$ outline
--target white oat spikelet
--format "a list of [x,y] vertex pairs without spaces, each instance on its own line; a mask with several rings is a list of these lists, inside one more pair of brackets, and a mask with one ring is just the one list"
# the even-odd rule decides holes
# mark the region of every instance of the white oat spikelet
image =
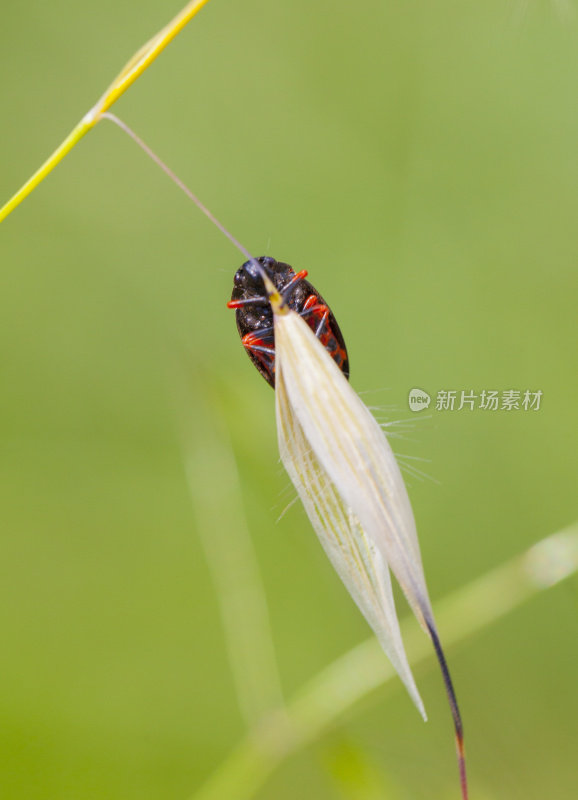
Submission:
[[263,276],[274,315],[276,416],[281,459],[303,503],[310,520],[327,554],[346,587],[372,628],[424,718],[425,711],[406,657],[395,609],[389,570],[393,572],[420,624],[432,639],[442,671],[454,721],[463,798],[467,798],[461,721],[451,681],[436,629],[423,570],[412,509],[400,471],[390,446],[379,425],[305,321],[287,306],[268,278]]

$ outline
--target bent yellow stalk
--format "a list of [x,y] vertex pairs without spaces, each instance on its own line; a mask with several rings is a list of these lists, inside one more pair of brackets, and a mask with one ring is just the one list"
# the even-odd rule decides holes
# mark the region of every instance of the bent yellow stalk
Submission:
[[102,117],[102,116],[150,65],[162,51],[209,0],[193,0],[183,8],[180,13],[148,42],[132,57],[99,100],[82,119],[60,145],[31,177],[0,209],[0,223],[39,185],[67,154]]
[[453,687],[437,631],[425,581],[412,509],[399,468],[383,431],[330,356],[303,319],[287,307],[271,282],[264,277],[274,315],[276,371],[276,409],[280,454],[314,528],[328,556],[398,672],[419,710],[425,714],[405,653],[396,614],[388,569],[394,573],[418,621],[431,638],[441,667],[454,722],[463,799],[467,797],[462,725]]

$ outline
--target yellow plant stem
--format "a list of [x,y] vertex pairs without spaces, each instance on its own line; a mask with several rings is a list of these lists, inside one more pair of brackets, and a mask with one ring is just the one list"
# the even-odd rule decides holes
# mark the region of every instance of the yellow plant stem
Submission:
[[150,65],[173,39],[209,0],[191,0],[176,17],[148,42],[133,56],[97,103],[83,118],[61,144],[23,186],[0,209],[0,223],[36,188],[88,131],[93,128],[102,116]]
[[28,180],[10,199],[0,210],[0,223],[35,189],[54,168],[93,126],[97,120],[88,123],[85,117],[72,131],[60,145]]
[[148,67],[157,57],[160,53],[209,0],[193,0],[183,8],[179,14],[136,53],[117,77],[95,107],[99,114],[109,109],[116,101]]

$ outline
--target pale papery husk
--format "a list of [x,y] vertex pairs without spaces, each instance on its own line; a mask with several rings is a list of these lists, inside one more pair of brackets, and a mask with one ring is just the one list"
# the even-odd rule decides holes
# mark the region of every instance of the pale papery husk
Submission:
[[281,458],[297,490],[319,539],[339,575],[375,633],[423,716],[425,712],[405,655],[393,599],[389,569],[394,573],[416,617],[427,632],[431,633],[433,617],[424,576],[413,513],[400,471],[390,446],[379,425],[310,328],[295,312],[282,306],[275,314],[276,385],[276,412]]

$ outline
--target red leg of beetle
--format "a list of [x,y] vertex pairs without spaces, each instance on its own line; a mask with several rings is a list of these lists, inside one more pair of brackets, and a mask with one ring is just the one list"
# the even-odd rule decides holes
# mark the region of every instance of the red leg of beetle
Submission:
[[254,304],[268,303],[268,297],[258,297],[254,298],[252,297],[247,299],[233,300],[228,301],[226,305],[230,309],[236,309],[241,308],[247,305]]
[[282,293],[285,298],[288,291],[293,287],[295,283],[307,277],[308,273],[306,270],[301,270],[294,275],[291,279],[283,288]]
[[302,314],[304,317],[306,311],[310,315],[308,323],[315,334],[317,338],[321,339],[330,312],[327,305],[319,303],[317,295],[310,294],[304,304]]
[[242,339],[242,343],[245,348],[253,352],[261,352],[274,355],[275,351],[274,347],[271,346],[270,342],[265,339],[261,338],[257,332],[252,332],[245,334]]

